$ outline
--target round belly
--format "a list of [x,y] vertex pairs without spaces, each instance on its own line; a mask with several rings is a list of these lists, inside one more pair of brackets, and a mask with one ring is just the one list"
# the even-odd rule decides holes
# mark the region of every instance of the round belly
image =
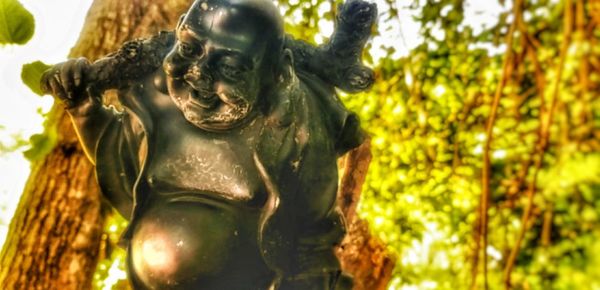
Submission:
[[175,202],[155,201],[136,222],[134,233],[130,244],[129,271],[135,283],[142,284],[144,288],[161,289],[267,289],[273,275],[262,261],[257,243],[257,225],[260,211],[242,207],[216,203],[188,202],[179,201]]

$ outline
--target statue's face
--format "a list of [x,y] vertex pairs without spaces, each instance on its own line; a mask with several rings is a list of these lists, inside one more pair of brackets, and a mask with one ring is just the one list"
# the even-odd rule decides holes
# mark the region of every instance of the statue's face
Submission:
[[196,1],[185,17],[180,22],[176,30],[177,41],[172,51],[166,56],[163,66],[167,76],[167,84],[169,93],[176,105],[182,112],[187,120],[200,128],[211,131],[226,130],[237,126],[252,118],[266,78],[273,78],[270,68],[266,68],[264,64],[265,51],[268,46],[265,36],[261,35],[262,27],[254,22],[251,16],[245,15],[244,9],[227,5]]

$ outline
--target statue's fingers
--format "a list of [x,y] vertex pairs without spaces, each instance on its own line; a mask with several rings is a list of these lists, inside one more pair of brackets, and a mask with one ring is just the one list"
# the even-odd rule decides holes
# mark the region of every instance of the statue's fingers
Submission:
[[85,73],[89,66],[89,63],[87,59],[83,58],[78,58],[75,64],[75,67],[73,73],[73,81],[76,88],[80,88]]
[[75,88],[79,88],[81,84],[82,76],[83,65],[79,62],[77,62],[73,71],[72,77],[73,79],[73,83],[75,87]]
[[73,69],[73,65],[69,63],[65,63],[65,64],[60,71],[60,83],[61,83],[65,93],[67,94],[67,98],[71,99],[72,97],[73,85],[73,75],[72,71]]
[[49,84],[52,91],[53,95],[64,101],[65,100],[67,99],[67,96],[61,83],[60,78],[58,74],[54,74],[54,77],[50,79]]

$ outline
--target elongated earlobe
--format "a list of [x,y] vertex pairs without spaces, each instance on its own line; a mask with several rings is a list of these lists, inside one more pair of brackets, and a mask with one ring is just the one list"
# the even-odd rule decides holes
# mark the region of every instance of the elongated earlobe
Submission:
[[279,59],[277,82],[273,90],[273,94],[268,98],[267,123],[272,126],[283,127],[290,125],[294,118],[293,107],[301,93],[298,79],[295,73],[293,55],[290,49],[283,49],[280,60]]

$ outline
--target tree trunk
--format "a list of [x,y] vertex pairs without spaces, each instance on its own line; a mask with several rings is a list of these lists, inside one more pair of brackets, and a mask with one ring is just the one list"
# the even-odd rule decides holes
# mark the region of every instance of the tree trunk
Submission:
[[338,201],[348,224],[348,233],[341,245],[337,250],[337,255],[341,262],[344,272],[353,276],[354,280],[353,290],[385,290],[391,279],[396,260],[394,255],[389,252],[381,240],[371,234],[367,222],[357,216],[356,209],[371,159],[370,140],[366,140],[361,146],[351,151],[340,160],[341,177],[338,193]]
[[[93,167],[85,157],[68,117],[60,106],[56,106],[52,111],[48,126],[56,126],[59,136],[57,146],[42,160],[35,162],[15,215],[11,223],[7,239],[0,255],[0,289],[91,289],[92,279],[98,259],[104,220],[99,190],[94,175]],[[178,18],[192,1],[144,0],[96,0],[92,5],[76,46],[71,50],[70,57],[84,56],[92,61],[110,52],[117,50],[123,42],[130,39],[152,35],[163,29],[173,29]],[[338,252],[345,270],[355,277],[355,290],[370,289],[383,289],[389,281],[394,262],[379,241],[370,236],[366,223],[356,218],[355,210],[370,158],[369,147],[367,143],[345,157],[344,173],[340,187],[341,199],[350,228],[349,235]]]
[[[91,289],[91,284],[98,258],[103,227],[102,205],[92,166],[84,155],[68,117],[60,106],[54,106],[48,126],[56,126],[59,135],[57,146],[42,160],[35,162],[15,215],[12,219],[8,235],[0,256],[0,289]],[[122,43],[128,39],[152,35],[160,30],[174,27],[179,15],[188,7],[190,1],[144,0],[98,0],[93,3],[78,42],[71,51],[70,57],[84,56],[92,61],[119,48]]]

